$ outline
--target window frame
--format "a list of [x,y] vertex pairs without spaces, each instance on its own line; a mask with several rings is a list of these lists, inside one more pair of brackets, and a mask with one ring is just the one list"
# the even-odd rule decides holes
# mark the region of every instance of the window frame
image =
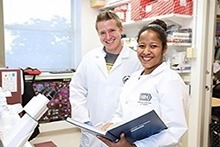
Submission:
[[[81,1],[79,0],[71,0],[71,23],[72,27],[70,28],[74,29],[71,31],[73,32],[71,38],[72,41],[71,46],[71,56],[70,60],[71,64],[71,68],[77,69],[76,68],[81,60],[81,22]],[[2,12],[0,16],[0,31],[2,32],[0,36],[0,48],[2,48],[0,51],[0,67],[5,67],[6,65],[6,58],[4,36],[4,23],[3,4],[3,0],[0,0],[0,6],[1,10],[0,11]]]

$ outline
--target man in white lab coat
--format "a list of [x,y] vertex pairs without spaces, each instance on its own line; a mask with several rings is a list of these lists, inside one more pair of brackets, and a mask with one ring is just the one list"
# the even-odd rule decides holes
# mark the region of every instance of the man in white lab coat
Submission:
[[[113,114],[118,104],[118,99],[123,85],[125,80],[129,77],[131,73],[138,70],[142,67],[138,59],[135,51],[123,45],[121,38],[123,32],[123,28],[122,24],[120,20],[116,14],[112,12],[107,10],[102,12],[97,16],[96,23],[96,29],[100,38],[100,40],[103,46],[92,50],[85,56],[80,64],[77,69],[71,81],[70,86],[70,100],[72,108],[72,118],[83,122],[90,125],[95,125],[101,122],[106,122],[112,119]],[[105,147],[106,145],[100,141],[97,137],[93,136],[82,130],[82,135],[80,145],[82,147]]]

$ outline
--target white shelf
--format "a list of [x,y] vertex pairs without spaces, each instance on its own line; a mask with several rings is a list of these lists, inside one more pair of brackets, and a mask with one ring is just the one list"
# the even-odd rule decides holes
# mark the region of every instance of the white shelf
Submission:
[[167,42],[168,46],[178,46],[187,47],[191,46],[191,43],[173,43],[169,42],[168,44]]
[[111,9],[117,6],[118,6],[129,3],[131,1],[129,0],[118,0],[116,1],[111,3],[107,3],[107,5],[99,9],[102,10],[107,9]]
[[190,74],[191,72],[191,70],[174,70],[180,74]]
[[186,21],[186,19],[190,19],[194,16],[189,15],[175,14],[168,14],[166,15],[157,16],[153,17],[145,18],[141,20],[135,21],[132,20],[128,22],[124,22],[123,24],[125,28],[126,27],[133,26],[134,24],[138,26],[142,26],[147,24],[152,21],[156,19],[161,19],[165,21],[169,21],[167,23],[169,22],[176,23],[181,25],[183,21]]

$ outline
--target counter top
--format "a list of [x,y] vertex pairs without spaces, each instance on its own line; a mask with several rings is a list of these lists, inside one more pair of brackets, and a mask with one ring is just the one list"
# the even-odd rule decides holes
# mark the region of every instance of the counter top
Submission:
[[[60,72],[58,73],[44,72],[40,73],[42,74],[36,76],[35,79],[36,80],[43,80],[58,79],[71,79],[74,73],[75,72],[61,73]],[[26,80],[32,80],[33,76],[31,75],[27,75],[25,76]]]

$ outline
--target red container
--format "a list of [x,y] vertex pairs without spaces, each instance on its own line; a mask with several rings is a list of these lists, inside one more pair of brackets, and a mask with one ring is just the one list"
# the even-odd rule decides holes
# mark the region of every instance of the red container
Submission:
[[121,20],[122,22],[126,22],[126,14],[128,10],[128,4],[124,4],[119,6],[118,6],[114,8],[114,11],[118,16]]
[[140,20],[144,18],[152,17],[169,14],[179,14],[192,15],[193,5],[193,0],[131,0],[131,19],[134,20]]
[[162,4],[162,1],[158,0],[153,0],[153,1],[146,3],[143,5],[142,4],[143,9],[144,13],[143,11],[144,15],[142,15],[144,19],[145,18],[157,16],[159,15],[159,11],[161,10],[160,8]]
[[140,20],[145,17],[144,6],[146,6],[147,3],[153,1],[151,0],[132,0],[130,1],[131,5],[131,20]]
[[160,8],[158,12],[158,15],[173,14],[171,13],[177,14],[192,15],[193,5],[193,1],[191,0],[159,0],[162,2],[158,3],[158,7]]

